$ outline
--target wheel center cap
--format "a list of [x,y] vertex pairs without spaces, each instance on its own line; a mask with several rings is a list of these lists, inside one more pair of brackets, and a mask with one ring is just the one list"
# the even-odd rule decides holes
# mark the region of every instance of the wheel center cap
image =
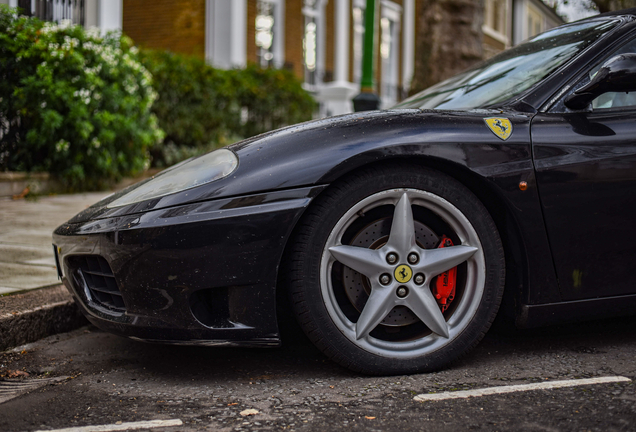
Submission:
[[394,272],[394,276],[396,281],[400,283],[406,283],[410,281],[413,273],[411,268],[407,265],[404,265],[404,264],[397,267]]

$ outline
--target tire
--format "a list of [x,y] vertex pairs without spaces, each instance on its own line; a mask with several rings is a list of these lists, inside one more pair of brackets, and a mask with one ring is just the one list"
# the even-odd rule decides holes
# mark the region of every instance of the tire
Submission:
[[[299,222],[286,261],[287,287],[296,317],[310,340],[332,360],[353,371],[374,375],[392,375],[434,371],[447,366],[465,354],[481,340],[495,318],[503,293],[505,274],[504,252],[495,224],[486,209],[474,194],[456,180],[440,172],[414,165],[394,164],[364,169],[334,183],[315,200]],[[447,295],[445,307],[432,295],[441,293],[439,278],[451,278],[453,265],[456,283],[454,296]],[[443,240],[446,247],[437,246]]]

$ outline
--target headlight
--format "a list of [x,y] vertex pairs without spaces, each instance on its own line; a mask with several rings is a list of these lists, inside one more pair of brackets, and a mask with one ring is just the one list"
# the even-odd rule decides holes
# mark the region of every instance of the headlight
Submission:
[[238,158],[232,151],[225,149],[220,149],[195,158],[187,160],[163,171],[153,178],[108,204],[109,208],[127,205],[159,197],[199,186],[225,177],[231,174],[238,165]]

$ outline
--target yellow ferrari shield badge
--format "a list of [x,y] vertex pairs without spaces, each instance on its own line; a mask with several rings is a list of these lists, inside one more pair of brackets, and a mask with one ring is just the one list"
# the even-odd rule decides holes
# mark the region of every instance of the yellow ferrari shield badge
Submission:
[[412,275],[412,271],[410,267],[406,265],[400,265],[395,269],[394,274],[395,279],[400,283],[406,283],[411,280]]
[[484,120],[489,128],[496,136],[505,141],[511,136],[512,130],[512,125],[510,121],[506,118],[491,117],[493,118],[485,118]]

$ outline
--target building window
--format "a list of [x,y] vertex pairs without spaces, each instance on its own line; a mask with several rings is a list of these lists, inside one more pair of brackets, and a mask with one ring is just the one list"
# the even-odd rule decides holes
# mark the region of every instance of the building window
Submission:
[[366,2],[363,0],[354,0],[352,12],[353,24],[353,83],[360,84],[362,73],[362,62],[365,27],[364,22],[364,18]]
[[399,5],[389,1],[381,1],[382,9],[380,23],[380,49],[381,65],[382,69],[381,74],[381,90],[380,94],[384,106],[388,106],[392,105],[400,98],[401,94],[399,86],[399,51],[400,21],[402,9]]
[[509,46],[507,22],[508,10],[508,0],[486,0],[484,14],[484,24],[482,27],[484,34],[503,44],[503,47],[497,47],[498,51],[502,50]]
[[527,11],[528,15],[527,20],[528,20],[527,31],[526,39],[530,38],[544,31],[544,21],[541,13],[532,7],[528,7]]
[[257,15],[255,21],[255,39],[258,52],[257,52],[259,63],[262,67],[268,67],[273,65],[274,58],[275,18],[275,12],[276,4],[267,0],[258,0],[257,5]]
[[255,20],[255,39],[257,51],[258,62],[263,67],[274,67],[279,68],[283,66],[284,62],[284,14],[285,0],[257,0],[257,14]]
[[305,69],[305,82],[308,84],[313,85],[317,84],[317,73],[316,69],[317,65],[317,26],[315,18],[307,16],[305,19],[305,24],[303,42],[304,61]]
[[485,12],[484,23],[487,28],[496,33],[502,35],[506,35],[506,26],[507,4],[507,0],[486,0],[485,7]]
[[321,38],[323,34],[322,28],[324,15],[323,0],[304,0],[303,7],[304,22],[303,39],[303,57],[305,81],[306,87],[310,90],[314,90],[317,85],[321,84],[323,72],[323,44]]

